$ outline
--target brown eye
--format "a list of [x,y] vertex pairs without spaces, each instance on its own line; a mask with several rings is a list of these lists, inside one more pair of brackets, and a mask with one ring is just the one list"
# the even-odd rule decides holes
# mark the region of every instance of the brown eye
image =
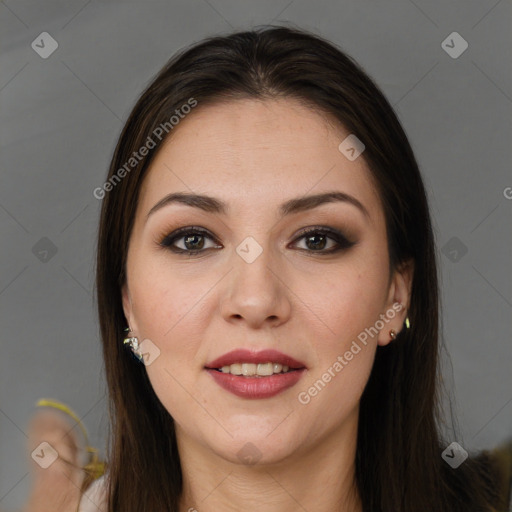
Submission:
[[[200,228],[187,227],[189,228],[182,228],[166,236],[160,243],[161,246],[168,248],[173,252],[191,254],[195,254],[201,252],[205,252],[209,247],[205,248],[205,239],[215,240],[208,232]],[[180,241],[183,240],[184,247],[180,247],[176,246],[176,242]],[[213,247],[219,247],[214,245]]]
[[327,236],[328,235],[318,233],[310,234],[303,237],[306,245],[309,249],[316,250],[321,250],[325,248],[329,240],[334,241]]
[[[295,239],[295,244],[299,241],[304,239],[305,248],[298,248],[302,251],[321,254],[331,254],[352,247],[356,243],[350,241],[340,232],[334,228],[316,227],[312,227],[302,232],[301,236]],[[205,240],[217,241],[209,232],[201,228],[192,226],[179,229],[168,235],[160,242],[160,245],[167,248],[173,252],[179,254],[193,255],[205,252],[209,249],[223,247],[219,245],[214,245],[209,247],[205,247]],[[177,245],[178,241],[182,243],[182,248]],[[331,243],[330,247],[326,249],[329,244],[329,240]]]
[[[303,232],[301,236],[296,239],[296,241],[304,239],[306,249],[301,249],[310,252],[317,252],[321,254],[328,254],[336,252],[343,249],[347,249],[356,244],[350,241],[340,232],[332,228],[316,227]],[[330,249],[325,250],[329,240],[335,243],[334,247],[331,245]]]

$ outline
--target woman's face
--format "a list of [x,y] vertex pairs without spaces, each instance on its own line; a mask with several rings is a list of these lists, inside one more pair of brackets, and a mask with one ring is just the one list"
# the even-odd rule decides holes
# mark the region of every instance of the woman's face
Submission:
[[[179,441],[192,443],[232,462],[274,462],[306,453],[323,442],[356,432],[359,400],[370,374],[377,344],[384,345],[390,341],[389,329],[400,331],[404,322],[410,282],[409,274],[396,272],[390,276],[384,212],[363,156],[351,160],[337,147],[350,133],[291,98],[265,101],[243,100],[197,108],[176,127],[152,163],[141,189],[127,260],[127,282],[122,292],[125,315],[147,354],[146,370],[157,396],[175,420]],[[188,204],[164,199],[175,193],[207,196],[214,199],[195,199]],[[317,201],[307,198],[334,192],[343,200]],[[220,357],[240,348],[253,354],[235,354],[217,362]],[[192,233],[175,233],[181,227]],[[271,349],[278,353],[256,354]],[[316,227],[308,236],[302,231]]]

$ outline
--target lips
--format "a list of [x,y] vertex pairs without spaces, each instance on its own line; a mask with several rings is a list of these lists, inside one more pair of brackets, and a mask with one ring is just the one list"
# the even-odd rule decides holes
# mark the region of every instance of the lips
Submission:
[[[297,384],[307,370],[304,364],[288,355],[275,350],[265,350],[254,352],[244,349],[236,349],[206,364],[205,369],[212,379],[223,389],[239,397],[247,399],[267,399],[273,397]],[[290,368],[284,373],[276,373],[266,376],[247,376],[225,373],[219,369],[238,364],[242,367],[265,365],[265,363],[272,363],[283,366],[283,371],[286,366]]]
[[208,369],[219,369],[225,366],[229,366],[236,363],[252,363],[257,364],[272,363],[276,363],[287,366],[291,369],[301,369],[306,368],[305,364],[284,353],[270,349],[255,352],[245,349],[235,349],[204,365]]

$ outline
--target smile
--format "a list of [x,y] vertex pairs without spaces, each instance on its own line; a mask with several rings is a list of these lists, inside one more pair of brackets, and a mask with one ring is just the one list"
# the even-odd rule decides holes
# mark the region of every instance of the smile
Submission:
[[295,385],[302,377],[307,370],[306,366],[301,362],[288,355],[275,350],[263,350],[255,352],[244,349],[236,349],[208,363],[205,367],[206,371],[221,388],[239,397],[251,399],[260,399],[272,397]]
[[288,366],[277,363],[267,362],[269,363],[261,363],[257,364],[253,363],[236,363],[224,366],[218,369],[223,373],[229,373],[233,375],[252,376],[258,376],[263,377],[275,374],[286,373],[293,370]]

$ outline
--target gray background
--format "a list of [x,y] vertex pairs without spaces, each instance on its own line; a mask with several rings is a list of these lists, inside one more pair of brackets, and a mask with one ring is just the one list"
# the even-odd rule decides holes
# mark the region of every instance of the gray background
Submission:
[[[453,366],[446,365],[444,378],[457,400],[456,410],[463,434],[457,440],[469,451],[492,447],[512,435],[511,328],[511,198],[512,95],[510,50],[512,46],[511,1],[334,1],[278,0],[254,2],[227,0],[162,1],[8,0],[0,2],[1,55],[0,59],[1,145],[0,227],[1,237],[0,282],[1,341],[0,378],[0,508],[20,506],[30,483],[25,431],[37,399],[50,396],[68,404],[82,417],[95,447],[104,448],[108,423],[102,363],[94,301],[94,247],[100,203],[91,192],[103,183],[111,154],[123,123],[144,86],[176,50],[206,36],[271,22],[294,24],[328,38],[358,60],[379,85],[397,111],[415,151],[428,188],[438,243],[442,290],[444,335]],[[58,42],[58,50],[43,60],[30,45],[45,30]],[[470,45],[458,58],[451,58],[441,43],[456,30]],[[47,241],[45,237],[57,248],[54,255]]]

